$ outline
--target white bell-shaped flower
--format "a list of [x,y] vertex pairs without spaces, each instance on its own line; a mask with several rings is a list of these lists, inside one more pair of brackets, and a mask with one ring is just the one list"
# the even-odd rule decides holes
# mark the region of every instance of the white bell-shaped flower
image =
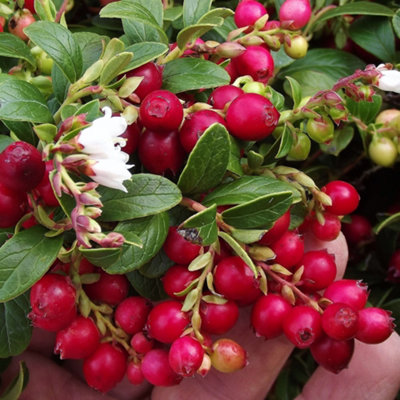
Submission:
[[379,89],[386,91],[390,91],[400,93],[400,71],[388,69],[384,64],[380,64],[376,69],[381,73],[378,84]]

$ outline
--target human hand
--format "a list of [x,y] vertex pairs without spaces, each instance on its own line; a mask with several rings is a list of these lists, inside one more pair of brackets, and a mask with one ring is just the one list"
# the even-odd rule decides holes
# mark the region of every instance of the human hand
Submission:
[[[249,309],[243,307],[238,323],[229,333],[229,337],[241,344],[247,350],[249,363],[244,369],[231,374],[224,374],[212,369],[205,378],[198,376],[191,379],[184,379],[178,386],[153,388],[147,384],[132,386],[126,379],[106,395],[94,391],[85,384],[81,375],[81,363],[74,361],[64,361],[61,367],[50,359],[54,344],[54,335],[43,331],[35,330],[31,346],[28,351],[13,360],[12,364],[4,375],[4,382],[9,381],[16,372],[19,359],[26,362],[30,372],[30,381],[20,399],[60,400],[65,398],[90,400],[133,399],[142,400],[151,398],[153,400],[185,399],[194,396],[199,400],[215,399],[252,400],[264,399],[293,349],[293,345],[282,336],[271,340],[256,337],[250,330]],[[354,354],[348,368],[336,375],[319,367],[304,387],[303,392],[296,400],[328,399],[341,399],[346,398],[384,400],[392,400],[400,387],[400,377],[398,373],[398,367],[400,360],[400,337],[394,332],[387,341],[377,345],[367,345],[360,342],[356,343]],[[331,253],[335,254],[339,278],[343,275],[347,261],[347,247],[343,235],[331,242],[321,242],[311,238],[306,238],[306,250],[325,248]]]

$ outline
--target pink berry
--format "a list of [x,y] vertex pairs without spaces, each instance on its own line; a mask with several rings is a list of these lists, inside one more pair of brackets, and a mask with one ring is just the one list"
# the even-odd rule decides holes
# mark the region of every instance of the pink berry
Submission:
[[0,183],[0,228],[8,228],[14,226],[22,217],[25,213],[25,211],[27,204],[27,198],[26,194],[19,192],[15,192],[11,190],[4,185]]
[[192,261],[200,254],[201,246],[190,242],[181,235],[179,233],[176,226],[171,226],[169,230],[168,234],[163,246],[163,249],[167,256],[173,261],[178,264],[184,265],[188,265]]
[[227,104],[234,100],[235,98],[244,93],[242,89],[236,86],[232,85],[223,85],[213,90],[208,100],[208,104],[212,105],[214,109],[223,110]]
[[241,1],[235,9],[234,20],[238,28],[254,25],[255,22],[264,15],[267,14],[267,10],[260,2],[253,0],[248,0],[244,1]]
[[290,210],[287,210],[282,216],[277,219],[273,225],[263,236],[260,240],[259,243],[263,245],[268,246],[277,240],[288,230],[290,223]]
[[356,189],[350,184],[346,182],[337,180],[338,181],[332,181],[320,189],[328,195],[329,195],[332,201],[332,205],[325,207],[326,211],[336,215],[345,215],[350,214],[355,211],[358,206],[360,199],[360,197]]
[[330,300],[334,303],[343,303],[351,306],[354,310],[358,311],[364,308],[368,298],[368,292],[367,285],[359,281],[347,279],[343,279],[334,282],[329,285],[322,296]]
[[180,302],[173,300],[168,300],[161,303],[158,303],[149,313],[147,321],[147,329],[150,336],[151,337],[163,343],[171,343],[180,336],[189,324],[190,320],[188,314],[185,312],[181,311],[182,305]]
[[226,258],[218,263],[214,270],[214,284],[216,291],[229,300],[233,300],[237,301],[241,304],[252,304],[261,294],[259,287],[259,283],[250,267],[238,256],[234,256]]
[[259,298],[253,306],[251,317],[251,322],[257,336],[262,336],[267,339],[271,339],[277,337],[283,333],[283,322],[292,308],[291,304],[285,299],[282,296],[274,294],[268,294]]
[[179,129],[183,116],[183,108],[177,96],[174,94],[166,90],[155,90],[148,94],[143,100],[140,106],[139,113],[140,119],[145,127],[151,130],[163,132],[168,132]]
[[126,131],[119,137],[121,137],[127,140],[126,141],[125,145],[122,149],[122,151],[130,155],[134,153],[138,147],[140,136],[142,129],[142,128],[138,121],[129,125],[128,124]]
[[330,337],[337,340],[345,340],[350,339],[354,337],[357,331],[358,325],[358,315],[356,311],[352,309],[349,305],[341,303],[332,303],[325,309],[322,315],[322,327],[325,333]]
[[244,93],[233,100],[229,106],[226,115],[226,120],[228,129],[231,134],[237,138],[248,141],[257,140],[261,140],[269,136],[275,128],[278,122],[280,114],[271,102],[263,96],[255,93]]
[[0,177],[0,182],[9,189],[16,192],[26,192],[36,187],[41,181],[45,173],[45,163],[42,159],[42,154],[36,149],[37,148],[26,142],[18,141],[7,146],[0,154],[0,168],[1,172]]
[[184,336],[175,340],[172,344],[169,350],[169,363],[172,369],[178,374],[185,377],[193,376],[200,367],[202,363],[204,355],[204,351],[202,346],[197,340],[190,336]]
[[107,392],[117,385],[123,378],[126,372],[127,360],[127,354],[120,348],[115,346],[110,343],[101,343],[95,352],[90,356],[84,360],[83,367],[83,371],[86,382],[91,387],[102,392]]
[[86,318],[82,316],[78,316],[68,327],[58,332],[56,336],[55,353],[60,355],[60,359],[82,359],[88,357],[96,350],[100,343],[100,334],[96,325],[91,318]]
[[212,352],[210,356],[212,365],[214,368],[221,372],[228,373],[234,372],[243,368],[247,365],[247,356],[245,350],[236,342],[230,339],[226,338],[222,338],[215,341],[212,347]]
[[140,331],[144,328],[147,318],[151,308],[149,301],[142,297],[138,296],[132,296],[134,297],[129,297],[122,301],[116,308],[114,316],[116,324],[124,330],[128,334],[132,335]]
[[356,339],[369,344],[375,344],[383,342],[390,336],[393,331],[394,327],[393,319],[390,312],[376,307],[371,307],[360,310],[358,315],[359,317],[358,329],[356,335]]
[[25,28],[35,22],[36,22],[35,18],[32,14],[28,9],[23,9],[18,11],[9,19],[8,26],[8,31],[12,34],[16,36],[25,41],[29,40],[28,36],[24,32],[24,28]]
[[309,0],[286,0],[281,6],[279,12],[279,18],[282,23],[286,23],[289,29],[294,30],[300,29],[305,26],[308,22],[311,16],[311,12],[312,12]]
[[324,334],[321,338],[310,346],[311,353],[315,361],[324,368],[336,374],[348,366],[354,351],[354,339],[346,340],[335,340]]
[[133,361],[129,361],[127,365],[126,375],[130,383],[134,385],[139,385],[144,382],[144,377],[142,372],[141,365],[140,363],[136,363]]
[[183,377],[175,373],[171,367],[169,363],[169,356],[167,351],[162,349],[154,349],[146,353],[142,361],[142,371],[143,375],[147,381],[153,385],[158,386],[170,386],[177,385],[181,381]]
[[303,257],[304,249],[304,240],[300,235],[295,232],[291,231],[287,231],[276,241],[271,244],[271,248],[274,252],[276,256],[274,262],[278,263],[286,268],[291,268],[298,264]]
[[315,237],[320,240],[325,241],[331,241],[335,239],[339,236],[341,229],[341,222],[337,215],[332,214],[328,213],[324,213],[324,223],[320,223],[317,218],[312,218],[310,224],[311,230]]
[[154,347],[154,340],[150,338],[142,332],[137,332],[137,333],[133,335],[130,341],[131,346],[137,353],[141,354],[145,354],[149,351]]
[[351,223],[344,223],[342,229],[345,236],[348,242],[354,244],[361,244],[361,243],[369,240],[373,238],[373,233],[371,224],[367,218],[361,215],[351,214]]
[[175,299],[180,300],[184,299],[185,296],[179,296],[175,294],[184,290],[194,280],[200,276],[200,271],[189,271],[186,266],[179,265],[175,265],[170,267],[163,277],[161,278],[164,289],[168,296]]
[[53,160],[45,161],[45,172],[42,179],[39,184],[35,188],[35,192],[37,192],[45,204],[50,207],[55,207],[59,206],[59,202],[54,192],[49,179],[49,173],[54,170]]
[[287,338],[297,347],[303,349],[308,347],[318,339],[322,335],[321,320],[321,316],[318,311],[308,306],[304,306],[300,305],[292,308],[285,319],[283,325],[283,330]]

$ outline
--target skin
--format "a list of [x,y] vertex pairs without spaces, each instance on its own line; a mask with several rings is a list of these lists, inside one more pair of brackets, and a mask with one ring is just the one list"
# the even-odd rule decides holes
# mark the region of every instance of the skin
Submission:
[[[293,346],[282,336],[269,341],[256,337],[249,329],[249,309],[242,309],[239,321],[227,336],[239,342],[248,352],[249,366],[233,374],[223,374],[212,369],[204,379],[199,376],[189,379],[185,379],[177,386],[166,388],[159,387],[153,388],[146,384],[132,386],[126,379],[106,395],[93,391],[83,381],[81,375],[81,362],[64,361],[63,368],[50,359],[54,343],[54,335],[43,331],[35,331],[31,345],[28,351],[13,360],[12,364],[2,377],[6,383],[17,373],[18,361],[24,359],[31,373],[29,383],[20,400],[60,400],[65,399],[65,392],[72,399],[99,400],[180,400],[194,397],[198,400],[263,400],[270,389],[280,370],[293,350]],[[294,400],[334,400],[348,398],[370,400],[393,400],[400,388],[400,376],[398,372],[398,366],[400,362],[400,337],[395,332],[384,342],[377,345],[368,345],[356,341],[355,352],[348,368],[336,375],[321,368],[317,369],[305,386],[302,393]],[[347,245],[342,235],[334,241],[325,243],[311,238],[306,238],[306,250],[313,250],[327,248],[329,252],[335,254],[339,278],[343,275],[348,258]]]

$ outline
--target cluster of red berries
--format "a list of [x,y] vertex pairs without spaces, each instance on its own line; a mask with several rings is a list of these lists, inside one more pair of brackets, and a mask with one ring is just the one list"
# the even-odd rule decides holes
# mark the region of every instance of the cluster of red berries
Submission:
[[0,154],[0,168],[2,172],[0,175],[0,228],[8,228],[14,226],[27,212],[29,208],[27,193],[33,191],[36,198],[40,198],[43,204],[53,207],[59,205],[52,188],[49,179],[49,173],[53,168],[52,162],[43,162],[41,153],[33,146],[26,142],[19,141],[9,144]]

